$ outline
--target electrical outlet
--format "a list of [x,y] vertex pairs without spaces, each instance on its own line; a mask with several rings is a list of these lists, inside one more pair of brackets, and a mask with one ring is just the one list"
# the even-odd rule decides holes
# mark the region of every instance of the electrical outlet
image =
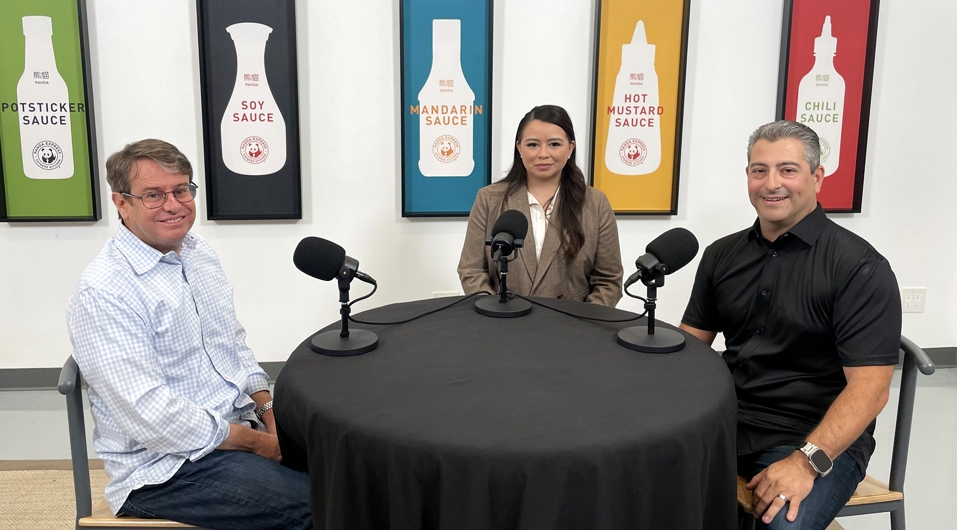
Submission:
[[909,313],[920,313],[924,312],[924,308],[926,295],[926,288],[905,288],[901,290],[902,312]]
[[435,298],[456,296],[460,295],[458,291],[437,291],[432,293],[433,298]]

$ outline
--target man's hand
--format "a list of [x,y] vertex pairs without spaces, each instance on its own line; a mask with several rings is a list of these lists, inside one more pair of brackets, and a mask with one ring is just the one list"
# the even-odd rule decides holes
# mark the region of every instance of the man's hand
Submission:
[[[253,431],[259,433],[258,447],[252,452],[276,462],[281,462],[282,458],[278,441],[278,436],[274,433],[262,433],[258,431]],[[273,429],[275,428],[273,424]]]
[[801,501],[811,492],[814,482],[818,475],[811,467],[805,455],[799,451],[795,451],[792,455],[772,464],[753,477],[745,487],[753,491],[752,513],[756,519],[760,517],[765,524],[770,523],[786,503],[778,496],[783,494],[791,506],[786,515],[786,519],[793,522],[797,517]]
[[282,458],[278,442],[278,438],[276,434],[262,432],[240,424],[230,424],[230,429],[226,439],[216,448],[220,450],[237,450],[249,452],[256,454],[277,462],[281,462]]

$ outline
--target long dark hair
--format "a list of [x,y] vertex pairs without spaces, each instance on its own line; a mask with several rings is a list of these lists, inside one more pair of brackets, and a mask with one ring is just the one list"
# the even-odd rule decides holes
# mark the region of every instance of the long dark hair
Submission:
[[[562,171],[560,185],[562,195],[557,204],[557,226],[550,219],[549,223],[560,228],[561,247],[567,259],[574,259],[584,244],[584,233],[582,227],[581,217],[586,189],[586,183],[582,172],[576,164],[577,145],[573,150]],[[535,119],[561,127],[570,141],[575,141],[575,135],[571,119],[563,108],[553,105],[542,105],[534,108],[525,115],[519,123],[516,135],[512,165],[502,182],[509,183],[503,201],[520,187],[527,184],[527,172],[517,146],[527,125]]]

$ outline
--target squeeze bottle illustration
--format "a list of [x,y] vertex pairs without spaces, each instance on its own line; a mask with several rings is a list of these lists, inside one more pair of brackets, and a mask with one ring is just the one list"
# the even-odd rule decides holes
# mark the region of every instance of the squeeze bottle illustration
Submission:
[[825,168],[825,178],[833,173],[839,168],[845,94],[845,80],[834,68],[834,58],[837,46],[837,39],[831,35],[831,16],[825,16],[821,36],[814,39],[814,49],[815,61],[813,67],[801,80],[798,89],[796,116],[798,122],[806,124],[819,135],[821,146],[821,163]]
[[74,158],[68,88],[57,69],[52,41],[52,19],[47,16],[26,16],[21,18],[25,39],[25,64],[23,73],[17,85],[17,99],[19,106],[19,126],[23,169],[26,177],[34,179],[67,179],[74,175]]
[[473,113],[475,96],[465,78],[461,64],[461,21],[457,19],[434,19],[432,26],[433,58],[430,73],[418,95],[419,114],[420,155],[418,166],[421,173],[427,177],[453,177],[470,175],[474,169],[473,148]]
[[279,171],[286,163],[287,153],[285,121],[270,90],[265,71],[264,60],[265,46],[272,28],[258,23],[237,23],[226,28],[235,45],[237,60],[237,69],[235,85],[221,124],[222,149],[224,162],[227,168],[236,173],[244,175],[268,175]]
[[659,105],[658,78],[655,69],[655,45],[647,43],[644,22],[640,19],[636,24],[631,43],[622,45],[622,63],[617,77],[612,105],[607,111],[609,115],[609,126],[605,152],[605,165],[611,172],[622,175],[642,175],[652,173],[658,169],[661,159],[661,133],[660,115],[663,109]]

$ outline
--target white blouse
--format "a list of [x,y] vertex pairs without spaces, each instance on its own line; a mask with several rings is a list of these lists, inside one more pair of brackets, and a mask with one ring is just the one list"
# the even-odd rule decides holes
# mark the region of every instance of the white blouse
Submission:
[[536,258],[540,259],[542,249],[549,220],[558,197],[559,187],[549,204],[546,211],[531,192],[527,192],[528,196],[532,230],[535,243]]

